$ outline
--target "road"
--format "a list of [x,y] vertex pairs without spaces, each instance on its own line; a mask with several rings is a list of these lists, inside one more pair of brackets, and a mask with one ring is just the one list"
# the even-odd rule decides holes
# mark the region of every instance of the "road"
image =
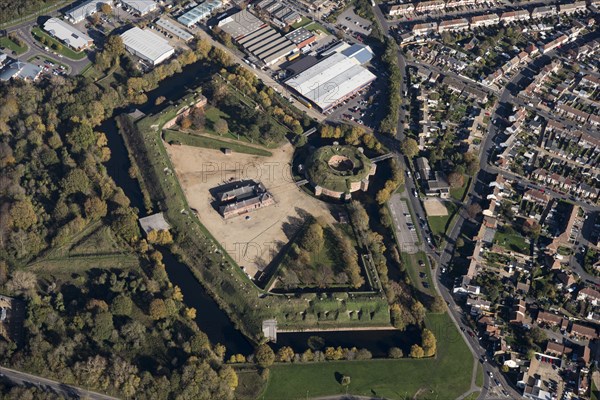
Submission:
[[52,392],[67,398],[83,398],[95,400],[117,400],[117,398],[91,391],[86,390],[73,386],[65,384],[49,379],[4,367],[0,367],[0,375],[2,379],[8,380],[15,384],[22,386],[36,386],[48,392]]

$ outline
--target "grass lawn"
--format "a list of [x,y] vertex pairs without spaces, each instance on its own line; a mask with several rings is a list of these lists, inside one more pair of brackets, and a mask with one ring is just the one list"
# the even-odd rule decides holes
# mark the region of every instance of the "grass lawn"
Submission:
[[479,365],[478,363],[477,372],[475,384],[480,387],[483,387],[484,381],[484,376],[483,369],[480,363]]
[[260,148],[248,146],[240,143],[226,141],[204,136],[195,135],[173,130],[166,130],[164,134],[164,140],[170,143],[173,142],[177,142],[186,145],[220,150],[224,148],[230,148],[231,150],[236,152],[261,156],[270,156],[273,154],[266,150]]
[[446,216],[427,216],[429,224],[434,235],[441,237],[442,238],[448,227],[448,225],[454,214],[457,210],[457,206],[453,202],[448,201],[444,202],[444,204],[449,212]]
[[4,37],[0,38],[0,48],[5,48],[10,50],[14,52],[18,55],[22,54],[26,52],[28,48],[27,45],[21,46],[18,45],[8,37]]
[[253,400],[259,398],[259,396],[264,387],[264,383],[263,379],[255,368],[249,369],[235,369],[238,377],[238,385],[235,391],[235,398],[239,400]]
[[455,199],[461,202],[463,198],[468,186],[469,182],[469,179],[466,175],[462,186],[457,188],[451,188],[450,190],[450,194],[451,198]]
[[505,232],[500,229],[496,232],[493,242],[509,250],[518,252],[524,254],[529,254],[529,246],[523,236],[516,232],[510,233]]
[[329,34],[329,32],[327,29],[317,22],[314,21],[303,27],[309,31],[313,32],[318,31],[322,32],[325,34]]
[[59,46],[59,50],[54,49],[57,53],[61,54],[66,57],[76,60],[80,60],[86,57],[85,51],[77,52],[50,36],[39,27],[33,27],[32,32],[34,38],[44,45],[42,42],[42,38],[44,38],[50,43],[49,48],[54,48],[50,45]]
[[[401,252],[401,258],[406,268],[411,280],[413,286],[423,292],[431,295],[435,295],[429,266],[428,266],[425,253],[422,251],[417,252],[419,253],[411,254]],[[419,266],[419,259],[425,263],[424,267]],[[427,282],[428,288],[423,287],[423,282]],[[421,273],[426,274],[422,279]]]
[[292,28],[295,29],[302,27],[308,24],[312,21],[310,18],[303,16],[302,16],[300,21],[297,22],[291,25]]
[[412,398],[419,389],[427,393],[427,398],[453,399],[467,391],[470,385],[473,362],[472,355],[448,315],[444,314],[429,314],[426,319],[426,324],[434,333],[438,341],[438,353],[436,358],[420,360],[410,359],[384,359],[364,361],[346,361],[300,364],[278,364],[271,367],[270,376],[263,399],[303,399],[311,397],[335,395],[345,393],[345,389],[335,380],[339,374],[351,376],[351,383],[348,388],[349,394],[397,399],[404,398]]

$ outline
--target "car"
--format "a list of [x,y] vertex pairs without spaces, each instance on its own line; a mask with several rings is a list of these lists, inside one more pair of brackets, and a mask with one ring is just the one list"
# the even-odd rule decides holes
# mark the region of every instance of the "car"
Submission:
[[414,197],[418,197],[418,193],[417,193],[416,189],[413,189],[413,193]]
[[422,261],[424,260],[419,260],[418,263],[420,267],[424,267],[425,265],[426,264]]
[[488,374],[490,378],[493,378],[493,372],[489,371]]

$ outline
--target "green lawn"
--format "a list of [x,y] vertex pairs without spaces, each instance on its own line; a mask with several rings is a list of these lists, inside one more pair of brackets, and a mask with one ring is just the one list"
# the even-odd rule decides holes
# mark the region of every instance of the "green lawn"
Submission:
[[462,200],[466,191],[468,187],[469,181],[469,179],[466,175],[465,178],[464,182],[462,186],[457,188],[451,188],[450,191],[450,197],[459,201],[463,201]]
[[523,236],[516,232],[506,233],[499,228],[494,237],[494,243],[495,243],[509,250],[525,254],[529,254],[529,246]]
[[[429,267],[426,258],[426,254],[422,251],[415,254],[401,253],[401,258],[407,270],[413,286],[423,292],[431,295],[435,295],[434,289]],[[424,267],[419,266],[419,259],[425,263]],[[427,282],[429,287],[425,288],[423,285],[423,281]],[[424,273],[425,277],[422,279],[420,273]]]
[[[32,28],[32,33],[35,39],[42,43],[42,38],[45,38],[51,45],[48,45],[49,48],[53,48],[57,53],[61,54],[66,57],[75,60],[80,60],[86,57],[86,53],[84,51],[78,52],[75,51],[66,45],[60,42],[49,35],[40,28],[38,27]],[[59,50],[55,47],[51,46],[58,46]]]
[[349,394],[397,399],[411,398],[421,389],[427,393],[427,398],[454,399],[470,388],[473,358],[468,348],[448,315],[444,314],[429,314],[426,319],[427,326],[432,329],[438,341],[438,353],[436,358],[419,360],[405,358],[397,360],[384,359],[365,361],[344,361],[302,364],[278,364],[271,367],[269,382],[262,398],[267,399],[300,399],[341,394],[346,392],[335,378],[340,374],[350,376],[351,382],[348,388]]
[[443,237],[448,227],[448,225],[454,214],[457,210],[457,206],[453,202],[448,201],[444,202],[444,203],[449,213],[445,216],[427,216],[433,234],[439,237]]
[[0,39],[0,48],[5,48],[10,50],[18,55],[22,54],[26,52],[28,48],[27,45],[21,46],[20,46],[8,37],[3,37],[1,38]]
[[477,371],[476,380],[475,384],[480,387],[483,387],[484,381],[484,373],[481,364],[478,364]]
[[297,22],[291,25],[292,28],[295,29],[302,27],[308,24],[312,21],[310,18],[303,16],[302,16],[300,21]]
[[220,150],[225,148],[229,148],[235,152],[263,156],[270,156],[273,154],[266,150],[260,148],[248,146],[240,143],[225,141],[205,136],[201,136],[178,131],[166,130],[164,134],[164,139],[169,143],[178,143],[186,145]]

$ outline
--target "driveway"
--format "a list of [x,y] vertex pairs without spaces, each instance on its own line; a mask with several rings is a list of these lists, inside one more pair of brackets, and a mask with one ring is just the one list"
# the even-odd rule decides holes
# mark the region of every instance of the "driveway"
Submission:
[[391,197],[388,203],[398,240],[401,252],[405,252],[413,255],[419,251],[419,239],[416,230],[416,221],[413,221],[406,198],[404,200],[399,193],[395,193]]

